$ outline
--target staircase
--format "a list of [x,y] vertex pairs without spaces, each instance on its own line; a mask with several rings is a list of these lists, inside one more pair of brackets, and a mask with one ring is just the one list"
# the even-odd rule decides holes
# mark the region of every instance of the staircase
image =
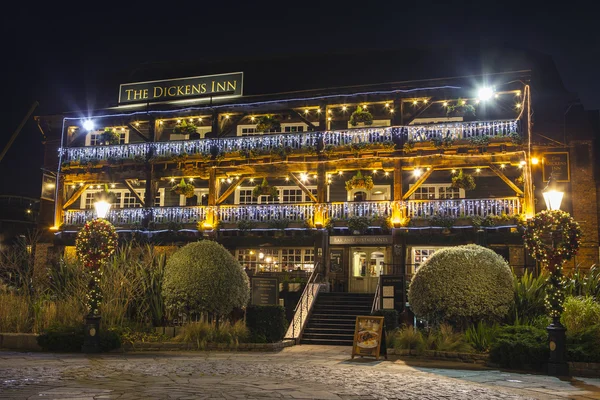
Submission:
[[374,295],[369,293],[339,293],[319,293],[299,343],[304,344],[331,345],[342,345],[351,346],[353,342],[356,318],[359,315],[370,315]]

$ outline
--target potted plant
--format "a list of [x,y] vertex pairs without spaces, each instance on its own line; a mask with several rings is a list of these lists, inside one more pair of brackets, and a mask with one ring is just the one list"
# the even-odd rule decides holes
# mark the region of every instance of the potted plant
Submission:
[[171,192],[172,191],[180,195],[184,195],[186,198],[190,198],[194,196],[194,185],[190,183],[186,183],[184,179],[182,178],[179,184],[171,188]]
[[467,174],[463,174],[461,169],[458,174],[452,177],[451,187],[464,189],[466,191],[474,190],[476,186],[475,181],[472,175]]
[[183,119],[182,121],[176,124],[173,130],[173,133],[183,135],[190,135],[195,134],[197,133],[196,129],[197,129],[196,125],[191,122],[187,122]]
[[364,234],[370,225],[370,219],[366,217],[353,216],[348,218],[347,223],[348,228],[352,234],[359,235]]
[[373,188],[374,184],[371,176],[363,176],[359,170],[356,175],[349,180],[345,182],[345,187],[348,192],[354,189],[361,189],[370,190]]
[[105,130],[100,136],[100,143],[106,145],[114,145],[119,144],[120,140],[120,134],[114,131],[110,128],[105,128]]
[[261,184],[255,186],[252,192],[252,197],[256,198],[262,195],[266,195],[276,202],[279,198],[279,191],[277,187],[269,185],[267,180],[264,177]]
[[351,114],[349,122],[351,126],[356,126],[360,123],[363,123],[365,125],[372,125],[373,121],[373,117],[371,113],[367,110],[363,109],[361,106],[357,106],[357,109]]
[[256,129],[257,132],[267,132],[273,130],[278,131],[282,128],[279,120],[276,116],[272,115],[264,115],[257,118],[256,119],[257,124]]
[[441,227],[442,229],[442,233],[446,234],[450,234],[450,229],[454,224],[456,220],[454,217],[448,215],[436,214],[431,219],[431,226]]

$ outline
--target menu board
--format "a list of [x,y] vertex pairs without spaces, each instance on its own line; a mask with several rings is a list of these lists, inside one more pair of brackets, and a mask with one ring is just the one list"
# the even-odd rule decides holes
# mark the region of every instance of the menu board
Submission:
[[253,305],[277,305],[278,303],[279,292],[278,287],[278,282],[277,278],[251,277],[251,301]]
[[385,338],[383,336],[383,332],[384,316],[357,316],[355,330],[352,352],[352,359],[355,356],[371,356],[376,357],[377,361],[379,359],[382,342]]

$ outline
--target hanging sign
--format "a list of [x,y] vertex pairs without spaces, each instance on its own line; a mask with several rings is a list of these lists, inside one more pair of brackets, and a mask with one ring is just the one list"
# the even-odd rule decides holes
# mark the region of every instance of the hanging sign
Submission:
[[570,182],[569,152],[552,152],[550,153],[544,153],[542,158],[543,168],[542,167],[543,175],[543,181],[548,181],[551,175],[553,174],[554,178],[557,182]]
[[173,79],[121,84],[119,94],[119,104],[144,103],[160,101],[177,100],[181,100],[201,97],[236,96],[242,96],[243,92],[243,72],[236,72],[224,74],[201,76]]
[[355,331],[352,352],[352,359],[355,356],[374,356],[378,361],[380,354],[383,339],[383,334],[384,316],[357,316],[355,327]]
[[392,235],[378,235],[380,236],[373,235],[371,236],[367,235],[362,236],[330,236],[330,245],[383,245],[392,244]]
[[56,181],[56,177],[52,175],[47,173],[43,173],[42,179],[42,183],[41,194],[40,198],[45,200],[54,201],[55,199]]

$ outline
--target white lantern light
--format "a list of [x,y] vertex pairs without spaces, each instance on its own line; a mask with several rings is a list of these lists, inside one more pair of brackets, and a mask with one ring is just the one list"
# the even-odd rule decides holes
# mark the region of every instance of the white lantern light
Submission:
[[548,181],[547,186],[543,189],[542,193],[548,210],[560,210],[560,207],[564,193],[564,192],[560,191],[557,186],[553,176],[551,175]]
[[105,219],[111,207],[111,203],[107,201],[103,200],[99,200],[94,203],[95,211],[96,209],[97,217],[100,218]]

